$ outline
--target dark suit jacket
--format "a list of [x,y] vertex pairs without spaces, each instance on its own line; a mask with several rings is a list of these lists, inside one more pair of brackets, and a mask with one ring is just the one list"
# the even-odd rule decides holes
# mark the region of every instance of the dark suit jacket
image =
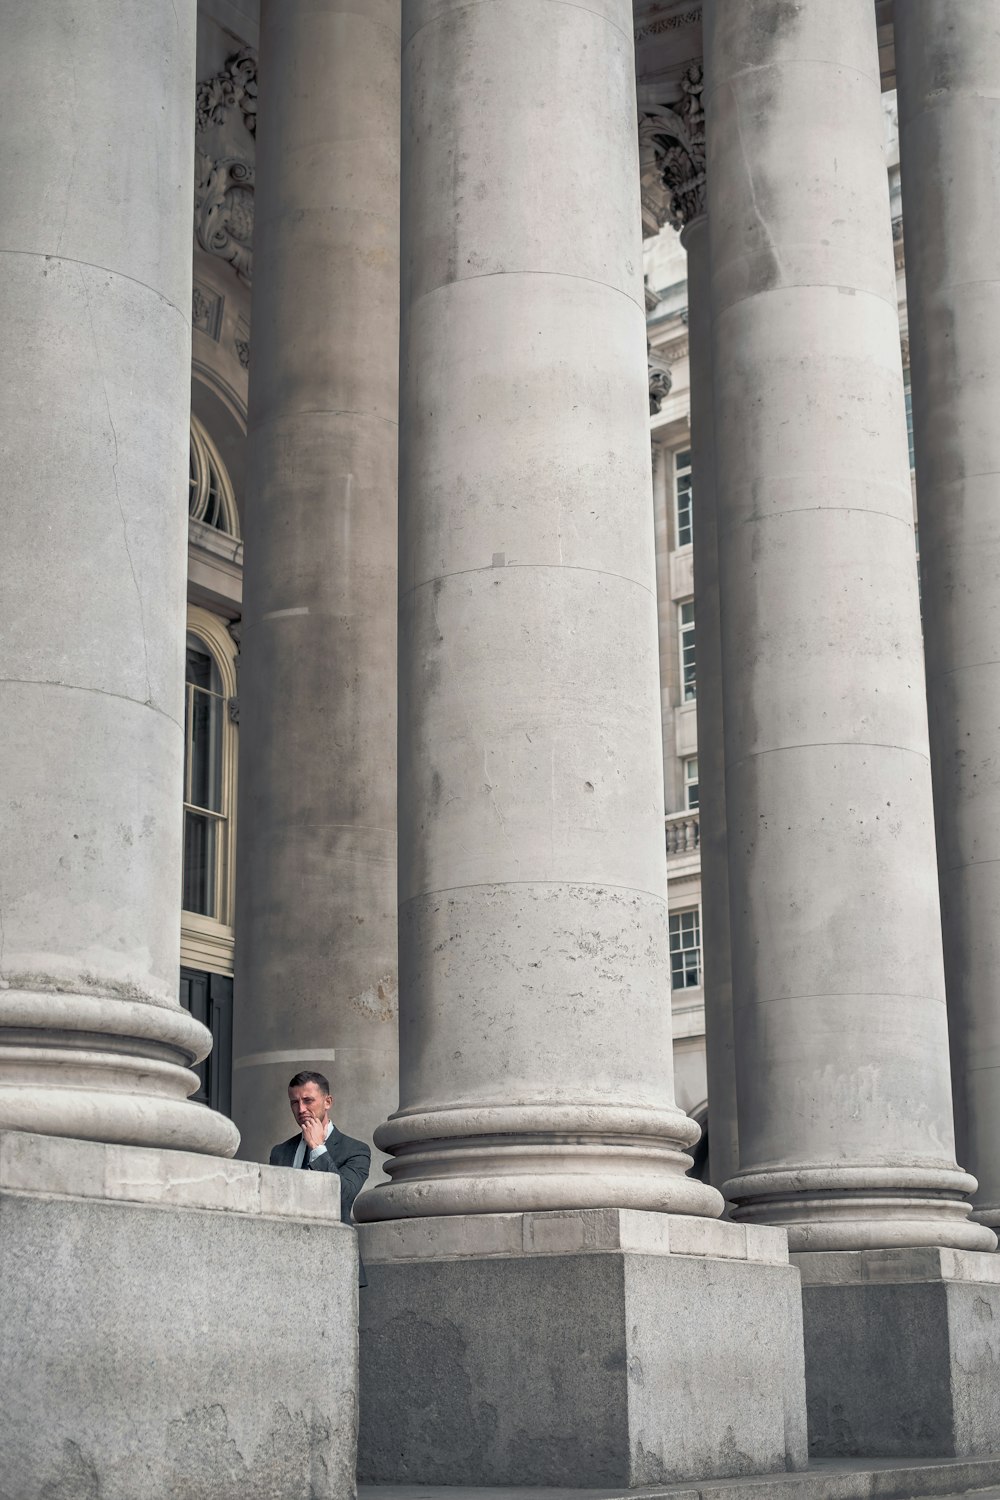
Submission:
[[[340,1179],[341,1203],[341,1217],[343,1222],[350,1223],[352,1206],[369,1174],[371,1155],[369,1145],[341,1133],[335,1125],[326,1141],[326,1152],[320,1154],[305,1170],[337,1173]],[[299,1132],[271,1149],[269,1165],[281,1167],[293,1167],[296,1152],[302,1138]],[[366,1286],[367,1281],[363,1265],[359,1263],[359,1285]]]

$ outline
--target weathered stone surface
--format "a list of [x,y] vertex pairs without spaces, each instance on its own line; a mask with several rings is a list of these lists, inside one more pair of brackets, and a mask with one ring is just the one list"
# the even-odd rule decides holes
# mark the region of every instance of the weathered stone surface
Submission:
[[705,2],[704,16],[716,432],[716,484],[722,623],[726,789],[740,1168],[725,1189],[741,1219],[786,1225],[792,1250],[838,1250],[916,1243],[995,1249],[993,1234],[968,1219],[973,1178],[956,1166],[922,650],[894,264],[884,149],[875,11],[869,0]]
[[0,1383],[5,1395],[0,1442],[0,1495],[9,1500],[135,1500],[135,1496],[172,1496],[179,1500],[231,1500],[308,1494],[318,1500],[352,1500],[357,1416],[357,1250],[352,1229],[290,1215],[220,1211],[15,1191],[0,1185]]
[[152,0],[115,8],[71,0],[5,8],[0,66],[4,148],[0,165],[0,307],[6,351],[0,372],[0,422],[5,450],[0,483],[0,844],[4,855],[3,936],[0,946],[0,1035],[13,1053],[0,1081],[0,1126],[230,1155],[239,1141],[231,1120],[187,1102],[197,1083],[190,1067],[210,1049],[210,1034],[178,1005],[183,730],[183,659],[191,354],[193,111],[197,4],[182,0],[166,8]]
[[404,9],[403,62],[400,444],[399,830],[400,1108],[375,1136],[393,1157],[391,1180],[358,1198],[358,1219],[628,1205],[712,1216],[723,1207],[718,1193],[685,1174],[698,1129],[676,1105],[672,1084],[658,645],[631,3],[605,0],[598,6],[420,0]]
[[629,1252],[648,1255],[691,1255],[788,1265],[787,1238],[783,1230],[682,1215],[610,1208],[598,1209],[474,1215],[455,1215],[364,1224],[358,1229],[365,1263],[397,1263],[402,1261],[556,1254]]
[[810,1452],[817,1455],[986,1455],[1000,1446],[1000,1273],[995,1255],[921,1249],[901,1253],[871,1251],[856,1255],[820,1254],[793,1257],[801,1268]]
[[[668,1251],[665,1238],[647,1253],[616,1247],[604,1214],[525,1215],[520,1235],[512,1214],[493,1254],[468,1253],[432,1260],[424,1252],[436,1226],[430,1220],[366,1226],[361,1231],[369,1283],[361,1302],[361,1418],[358,1473],[367,1480],[445,1484],[634,1485],[799,1467],[806,1461],[799,1282],[789,1265]],[[579,1220],[576,1247],[550,1248],[566,1242],[572,1219]],[[622,1223],[661,1217],[621,1214]],[[741,1226],[711,1224],[712,1230],[739,1230]],[[671,1228],[683,1220],[662,1216]]]
[[682,238],[687,257],[690,352],[690,414],[693,472],[697,501],[693,506],[694,589],[697,653],[697,697],[701,906],[711,1180],[720,1190],[739,1168],[730,923],[728,851],[725,799],[724,702],[718,551],[711,290],[708,219],[703,207],[701,214],[685,225]]
[[338,1126],[365,1141],[397,1103],[396,846],[396,486],[399,287],[399,0],[331,0],[323,5],[272,1],[261,6],[261,56],[266,72],[257,128],[252,361],[248,421],[249,478],[244,519],[246,554],[240,685],[240,849],[237,870],[237,951],[233,1103],[246,1157],[266,1161],[270,1146],[291,1134],[285,1086],[297,1068],[316,1069],[330,1078]]
[[6,1130],[0,1133],[0,1190],[225,1211],[229,1213],[264,1214],[340,1222],[340,1180],[337,1174],[300,1172],[186,1152],[122,1146]]
[[[656,1494],[670,1500],[773,1500],[780,1496],[787,1500],[913,1500],[917,1496],[957,1497],[973,1490],[978,1500],[1000,1500],[1000,1464],[1000,1456],[984,1460],[943,1460],[922,1462],[846,1460],[813,1462],[809,1472],[712,1481],[694,1485],[656,1486]],[[454,1500],[629,1500],[630,1492],[622,1488],[609,1487],[574,1490],[539,1487],[526,1491],[486,1487],[475,1490],[463,1487],[451,1492]],[[381,1485],[360,1484],[359,1500],[425,1500],[425,1491],[419,1486],[403,1484]]]
[[907,294],[930,736],[959,1156],[977,1180],[976,1216],[996,1229],[1000,1224],[1000,996],[998,992],[1000,881],[1000,760],[997,756],[1000,681],[1000,508],[997,503],[1000,437],[996,416],[1000,392],[1000,290],[993,211],[1000,154],[1000,14],[990,0],[967,0],[959,6],[912,0],[896,8],[896,43]]

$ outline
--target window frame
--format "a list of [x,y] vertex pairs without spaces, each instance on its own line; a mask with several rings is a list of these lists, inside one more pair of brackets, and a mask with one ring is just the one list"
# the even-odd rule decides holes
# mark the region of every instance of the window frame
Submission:
[[[698,795],[699,786],[698,767],[698,755],[691,755],[683,758],[682,765],[682,773],[684,800],[684,811],[689,812],[695,812],[699,810],[700,803]],[[690,794],[693,787],[695,794],[695,801],[691,803]],[[694,770],[693,779],[689,774],[689,769],[693,764]]]
[[915,445],[912,388],[910,365],[904,365],[903,373],[904,404],[908,445],[909,466],[911,475],[915,472]]
[[[216,916],[210,917],[182,907],[181,922],[182,963],[187,967],[225,974],[233,973],[233,959],[238,747],[238,726],[233,717],[230,704],[236,697],[237,684],[236,671],[237,647],[222,618],[196,605],[188,605],[186,634],[198,639],[214,660],[221,681],[222,719],[221,813],[190,804],[188,800],[190,770],[187,745],[185,740],[182,818],[187,811],[214,818],[222,824],[215,875],[216,887]],[[191,686],[185,682],[185,702]]]
[[[674,509],[675,546],[677,550],[691,547],[693,543],[693,496],[691,450],[689,446],[674,451],[672,458]],[[686,459],[686,464],[682,466],[681,459]]]
[[[681,993],[703,987],[702,921],[700,903],[668,912],[668,943],[671,971],[671,993]],[[679,956],[682,960],[680,971],[682,975],[692,971],[683,962],[683,955],[696,953],[695,978],[690,982],[675,983],[675,957]],[[677,933],[682,939],[685,931],[682,919],[694,917],[694,930],[697,940],[694,945],[681,943],[674,947],[674,922],[678,922]]]
[[[192,411],[190,423],[189,482],[188,508],[189,519],[220,535],[240,539],[239,514],[234,490],[226,466],[206,428]],[[213,474],[218,484],[217,509],[225,524],[220,525],[206,518],[211,494]]]
[[680,694],[681,705],[697,701],[696,637],[695,633],[694,598],[677,602],[678,647]]

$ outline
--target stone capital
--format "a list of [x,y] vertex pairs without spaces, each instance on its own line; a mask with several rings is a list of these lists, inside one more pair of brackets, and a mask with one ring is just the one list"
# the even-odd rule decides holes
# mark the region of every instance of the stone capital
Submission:
[[706,211],[705,115],[702,102],[703,68],[699,61],[686,67],[681,82],[681,98],[673,103],[648,107],[641,111],[639,121],[640,169],[642,187],[644,233],[656,233],[667,221],[678,230]]

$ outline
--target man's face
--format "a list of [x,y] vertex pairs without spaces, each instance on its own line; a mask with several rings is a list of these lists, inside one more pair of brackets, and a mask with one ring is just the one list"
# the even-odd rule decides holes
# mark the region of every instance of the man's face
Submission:
[[290,1088],[288,1094],[290,1106],[300,1130],[307,1119],[313,1118],[325,1126],[329,1119],[330,1111],[332,1107],[332,1096],[322,1094],[315,1083],[311,1082],[301,1086]]

